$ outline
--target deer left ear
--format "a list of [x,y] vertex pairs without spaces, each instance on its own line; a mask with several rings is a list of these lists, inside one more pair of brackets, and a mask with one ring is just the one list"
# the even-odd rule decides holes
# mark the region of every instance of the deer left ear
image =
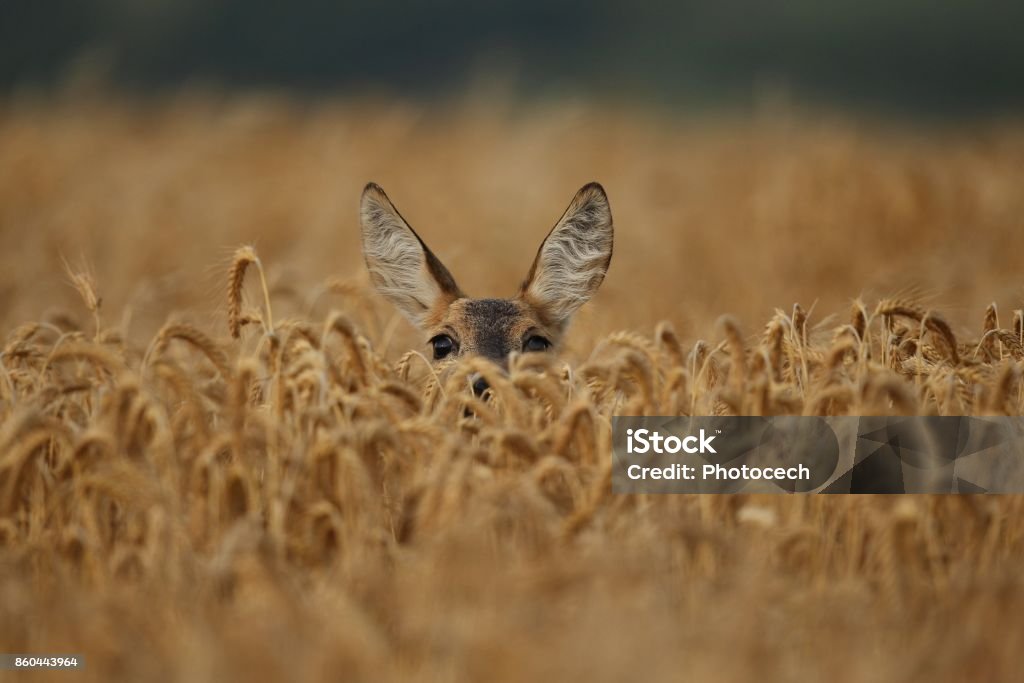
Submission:
[[607,195],[599,183],[590,183],[579,190],[560,219],[543,242],[519,294],[553,325],[565,326],[577,309],[590,299],[600,286],[610,263],[613,247],[613,222]]
[[361,225],[364,258],[373,284],[378,291],[401,311],[413,324],[422,327],[432,311],[464,296],[450,273],[401,215],[381,188],[371,182],[364,189],[361,201]]

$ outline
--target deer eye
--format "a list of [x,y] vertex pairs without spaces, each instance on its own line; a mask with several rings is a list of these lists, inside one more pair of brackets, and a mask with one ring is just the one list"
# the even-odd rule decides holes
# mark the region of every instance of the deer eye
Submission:
[[455,342],[448,334],[440,334],[431,339],[430,342],[433,348],[433,352],[434,360],[439,360],[444,358],[451,354],[455,348]]
[[539,335],[531,335],[525,342],[523,346],[524,352],[537,352],[544,351],[551,347],[551,342],[547,339]]

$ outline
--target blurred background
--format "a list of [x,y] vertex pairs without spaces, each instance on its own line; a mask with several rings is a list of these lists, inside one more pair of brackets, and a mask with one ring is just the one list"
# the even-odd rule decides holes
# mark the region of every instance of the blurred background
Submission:
[[[851,297],[902,294],[926,300],[961,326],[977,327],[986,304],[995,300],[1007,318],[1024,297],[1018,257],[1024,245],[1024,170],[1023,3],[853,0],[768,2],[737,0],[662,3],[460,0],[279,3],[259,0],[5,0],[0,6],[0,319],[5,327],[44,315],[67,317],[77,304],[61,261],[91,267],[104,296],[104,316],[144,340],[170,315],[221,315],[226,264],[238,244],[254,242],[275,277],[285,315],[308,315],[327,281],[337,292],[364,286],[356,211],[360,189],[377,180],[472,295],[512,295],[547,230],[582,183],[599,179],[610,194],[617,227],[616,252],[608,278],[581,326],[596,333],[672,320],[686,337],[711,336],[715,318],[730,311],[751,331],[793,302],[845,317]],[[401,345],[416,342],[406,327],[394,326]]]
[[70,65],[121,86],[143,91],[201,81],[227,87],[274,87],[299,92],[371,90],[434,100],[481,81],[499,80],[522,95],[559,98],[569,93],[696,106],[748,104],[765,92],[790,92],[801,99],[943,116],[1005,110],[1023,103],[1024,44],[1018,32],[1024,21],[1024,4],[1010,0],[959,2],[955,0],[794,0],[766,2],[747,0],[656,2],[540,0],[350,0],[345,2],[240,0],[6,0],[0,6],[0,86],[6,89],[57,82],[68,76]]

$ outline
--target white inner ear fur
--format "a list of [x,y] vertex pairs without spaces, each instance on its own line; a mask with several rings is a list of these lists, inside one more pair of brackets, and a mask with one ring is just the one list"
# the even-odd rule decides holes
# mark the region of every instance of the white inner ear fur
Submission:
[[371,190],[364,195],[361,210],[361,221],[364,256],[371,279],[378,292],[394,305],[415,325],[421,325],[426,315],[442,295],[442,290],[428,270],[424,250],[416,236],[386,198],[375,196]]
[[602,282],[611,256],[613,241],[613,228],[610,208],[603,191],[595,187],[587,187],[579,192],[561,219],[546,239],[539,252],[531,281],[527,284],[526,293],[536,304],[544,307],[547,315],[558,324],[565,324],[576,310],[591,298]]

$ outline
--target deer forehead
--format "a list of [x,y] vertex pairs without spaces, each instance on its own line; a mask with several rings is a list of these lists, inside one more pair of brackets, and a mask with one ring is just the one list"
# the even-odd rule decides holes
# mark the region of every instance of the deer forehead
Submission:
[[532,329],[539,328],[540,323],[531,308],[521,301],[513,299],[458,299],[450,305],[442,322],[456,333],[463,348],[488,356],[503,357],[513,350],[519,350],[524,335]]

